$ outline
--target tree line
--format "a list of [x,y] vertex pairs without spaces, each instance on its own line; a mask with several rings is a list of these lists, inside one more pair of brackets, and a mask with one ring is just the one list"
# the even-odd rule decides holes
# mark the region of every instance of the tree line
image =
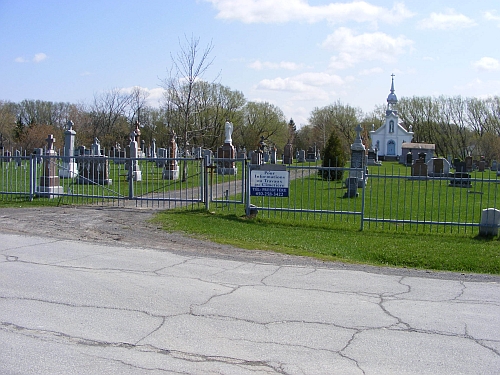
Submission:
[[[174,132],[181,151],[188,150],[193,146],[216,150],[224,141],[224,125],[227,120],[234,124],[233,143],[236,147],[250,151],[257,149],[261,140],[270,147],[276,147],[279,155],[287,142],[291,142],[296,150],[314,147],[323,151],[332,132],[338,135],[345,153],[349,153],[349,145],[354,141],[356,124],[362,124],[363,130],[362,138],[366,146],[370,147],[369,130],[382,126],[385,120],[385,105],[377,105],[370,113],[365,113],[360,109],[338,101],[323,107],[313,108],[307,123],[298,129],[293,119],[287,120],[282,110],[271,103],[248,101],[241,91],[235,90],[214,81],[210,82],[204,79],[204,74],[214,61],[209,58],[214,46],[210,43],[201,50],[199,38],[186,38],[179,42],[179,52],[171,57],[172,63],[166,78],[160,81],[164,94],[159,107],[147,106],[149,92],[136,86],[130,92],[114,89],[95,95],[89,104],[79,104],[33,100],[24,100],[20,102],[0,101],[0,132],[4,146],[19,148],[29,151],[36,147],[44,147],[47,134],[54,134],[60,147],[68,120],[73,120],[77,145],[89,146],[97,137],[103,148],[111,148],[120,143],[122,147],[129,144],[131,131],[138,120],[141,127],[141,138],[149,145],[155,138],[157,147],[167,146]],[[484,156],[488,159],[500,159],[500,97],[478,98],[442,97],[402,97],[397,104],[400,120],[406,129],[413,128],[414,142],[435,143],[437,156],[463,158],[467,155]]]
[[[17,103],[0,100],[0,131],[4,145],[27,150],[45,146],[45,140],[48,134],[54,134],[62,146],[63,135],[69,120],[73,121],[77,135],[76,144],[89,146],[97,137],[103,147],[110,148],[119,143],[123,146],[128,145],[130,133],[136,121],[140,121],[142,137],[148,145],[155,139],[158,147],[166,146],[170,139],[172,131],[176,133],[178,144],[185,148],[195,146],[215,150],[224,142],[224,125],[227,120],[234,124],[233,145],[250,150],[256,149],[262,136],[268,146],[275,146],[280,151],[289,140],[294,145],[294,149],[305,149],[315,145],[318,149],[323,150],[330,135],[334,130],[339,135],[346,153],[355,136],[354,129],[359,122],[364,130],[362,135],[366,146],[370,147],[369,132],[373,125],[375,129],[383,125],[385,117],[385,105],[377,106],[371,113],[363,113],[360,109],[338,102],[311,111],[308,124],[298,129],[292,118],[288,122],[282,110],[271,103],[247,101],[242,93],[220,84],[197,81],[192,88],[192,106],[188,121],[184,122],[183,103],[177,96],[177,103],[166,95],[165,103],[159,107],[146,106],[148,94],[144,89],[135,88],[129,93],[116,89],[95,96],[89,105],[35,100],[24,100]],[[500,96],[484,98],[441,97],[402,97],[398,103],[398,114],[404,127],[414,132],[414,142],[432,143],[436,145],[436,155],[463,159],[467,154],[500,160]]]
[[[500,96],[485,98],[464,98],[460,96],[450,97],[443,96],[437,97],[414,97],[402,97],[398,102],[397,106],[400,122],[407,130],[411,129],[414,133],[413,142],[436,144],[436,156],[457,158],[464,159],[468,154],[477,157],[483,156],[488,160],[500,160]],[[377,129],[385,123],[385,105],[378,105],[371,113],[364,113],[359,109],[338,101],[330,105],[312,110],[309,120],[309,125],[301,128],[296,135],[296,147],[304,148],[312,144],[325,145],[332,131],[336,131],[342,141],[345,152],[348,152],[349,146],[354,140],[356,124],[361,124],[363,128],[362,138],[367,147],[371,146],[369,132],[372,128]]]

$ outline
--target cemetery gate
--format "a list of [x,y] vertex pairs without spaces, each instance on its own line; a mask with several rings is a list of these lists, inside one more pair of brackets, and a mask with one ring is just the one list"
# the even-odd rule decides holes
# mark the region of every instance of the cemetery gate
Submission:
[[[40,154],[32,155],[16,153],[0,155],[0,198],[4,201],[29,201],[42,197],[54,199],[63,204],[90,204],[147,207],[166,209],[183,207],[189,209],[232,210],[239,215],[245,214],[280,220],[341,222],[349,223],[361,229],[386,228],[397,230],[458,231],[476,231],[480,224],[482,211],[489,208],[498,210],[500,206],[500,176],[497,170],[489,169],[461,174],[444,174],[432,176],[414,176],[410,167],[396,163],[386,163],[382,166],[368,166],[365,184],[361,186],[350,184],[348,176],[358,173],[357,169],[334,166],[322,167],[318,161],[278,165],[276,176],[268,180],[262,178],[267,167],[256,167],[244,159],[219,159],[206,156],[199,158],[142,158],[76,156],[71,159],[63,156]],[[324,177],[342,171],[344,177],[337,179]],[[282,177],[285,173],[288,177],[284,186]],[[259,182],[252,181],[252,176],[260,178]],[[225,166],[229,160],[231,168]]]

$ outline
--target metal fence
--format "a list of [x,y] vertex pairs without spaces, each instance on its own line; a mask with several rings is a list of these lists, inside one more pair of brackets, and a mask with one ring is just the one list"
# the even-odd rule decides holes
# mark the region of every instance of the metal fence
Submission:
[[[250,196],[250,188],[252,166],[242,159],[144,158],[131,158],[81,156],[72,158],[46,155],[20,155],[15,156],[0,156],[0,199],[6,201],[54,199],[63,204],[97,204],[118,206],[132,203],[141,207],[175,208],[179,207],[232,210],[243,213],[258,213],[259,217],[283,220],[310,220],[350,222],[362,229],[373,228],[423,231],[475,231],[480,224],[482,209],[500,207],[500,178],[496,171],[471,172],[467,178],[444,175],[433,177],[411,176],[411,169],[398,164],[386,163],[382,166],[369,167],[365,186],[358,188],[355,195],[350,195],[346,189],[346,177],[360,170],[336,167],[323,168],[317,163],[297,163],[285,166],[289,177],[289,193],[287,197]],[[221,174],[218,166],[228,161],[235,166],[230,173]],[[340,180],[324,178],[325,173],[344,173]],[[58,174],[52,181],[44,181],[50,167]]]

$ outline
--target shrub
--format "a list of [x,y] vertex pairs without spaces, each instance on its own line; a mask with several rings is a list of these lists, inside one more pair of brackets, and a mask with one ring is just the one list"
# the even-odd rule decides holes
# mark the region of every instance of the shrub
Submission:
[[333,167],[343,168],[348,160],[344,151],[344,147],[342,139],[334,129],[330,135],[327,141],[322,157],[322,168],[318,172],[321,177],[326,180],[342,180],[344,172],[343,170],[338,170],[326,169]]

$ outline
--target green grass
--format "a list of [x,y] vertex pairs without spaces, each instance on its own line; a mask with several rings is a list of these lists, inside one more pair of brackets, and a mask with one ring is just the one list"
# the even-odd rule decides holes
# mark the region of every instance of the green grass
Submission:
[[[257,219],[245,219],[243,204],[211,203],[210,209],[216,213],[194,210],[168,211],[159,215],[157,219],[168,230],[183,231],[190,235],[243,248],[267,250],[345,262],[463,272],[500,274],[500,250],[498,238],[477,238],[478,227],[459,225],[465,223],[478,223],[483,208],[500,206],[500,182],[494,172],[473,172],[472,177],[477,179],[471,188],[448,187],[448,180],[408,180],[409,169],[396,163],[385,163],[380,167],[370,167],[368,184],[365,190],[365,217],[384,219],[439,221],[453,221],[460,224],[447,226],[425,224],[365,222],[364,230],[360,232],[360,215],[305,212],[311,210],[359,212],[361,208],[361,198],[343,199],[344,189],[342,182],[321,180],[316,174],[304,174],[290,181],[290,198],[269,198],[251,197],[251,203],[270,211],[260,210]],[[143,181],[134,183],[134,195],[138,196],[200,185],[200,173],[194,162],[189,164],[189,177],[187,182],[162,180],[161,171],[154,163],[141,161]],[[80,194],[129,196],[124,165],[110,163],[110,176],[114,182],[111,186],[79,185],[72,179],[61,179],[66,192],[69,187]],[[1,195],[0,207],[30,207],[34,205],[87,204],[99,202],[100,198],[37,198],[32,202],[27,202],[26,198],[9,195]],[[0,172],[0,187],[2,191],[22,188],[29,183],[24,176],[22,168],[15,168],[14,163],[5,163]],[[241,178],[241,166],[237,176],[221,176],[214,173],[208,174],[213,184],[233,182]],[[284,209],[291,207],[297,212],[276,211],[272,208]],[[15,183],[21,186],[2,186]],[[237,201],[241,197],[228,197]],[[397,175],[401,178],[385,178]],[[490,178],[494,182],[484,182]]]
[[472,273],[500,274],[500,252],[498,239],[487,239],[459,233],[429,235],[420,233],[412,233],[383,230],[360,231],[355,223],[322,222],[295,220],[280,220],[261,218],[248,219],[243,215],[232,213],[181,210],[158,213],[154,221],[169,231],[180,231],[196,238],[253,250],[267,250],[294,255],[307,256],[325,260],[376,265]]

